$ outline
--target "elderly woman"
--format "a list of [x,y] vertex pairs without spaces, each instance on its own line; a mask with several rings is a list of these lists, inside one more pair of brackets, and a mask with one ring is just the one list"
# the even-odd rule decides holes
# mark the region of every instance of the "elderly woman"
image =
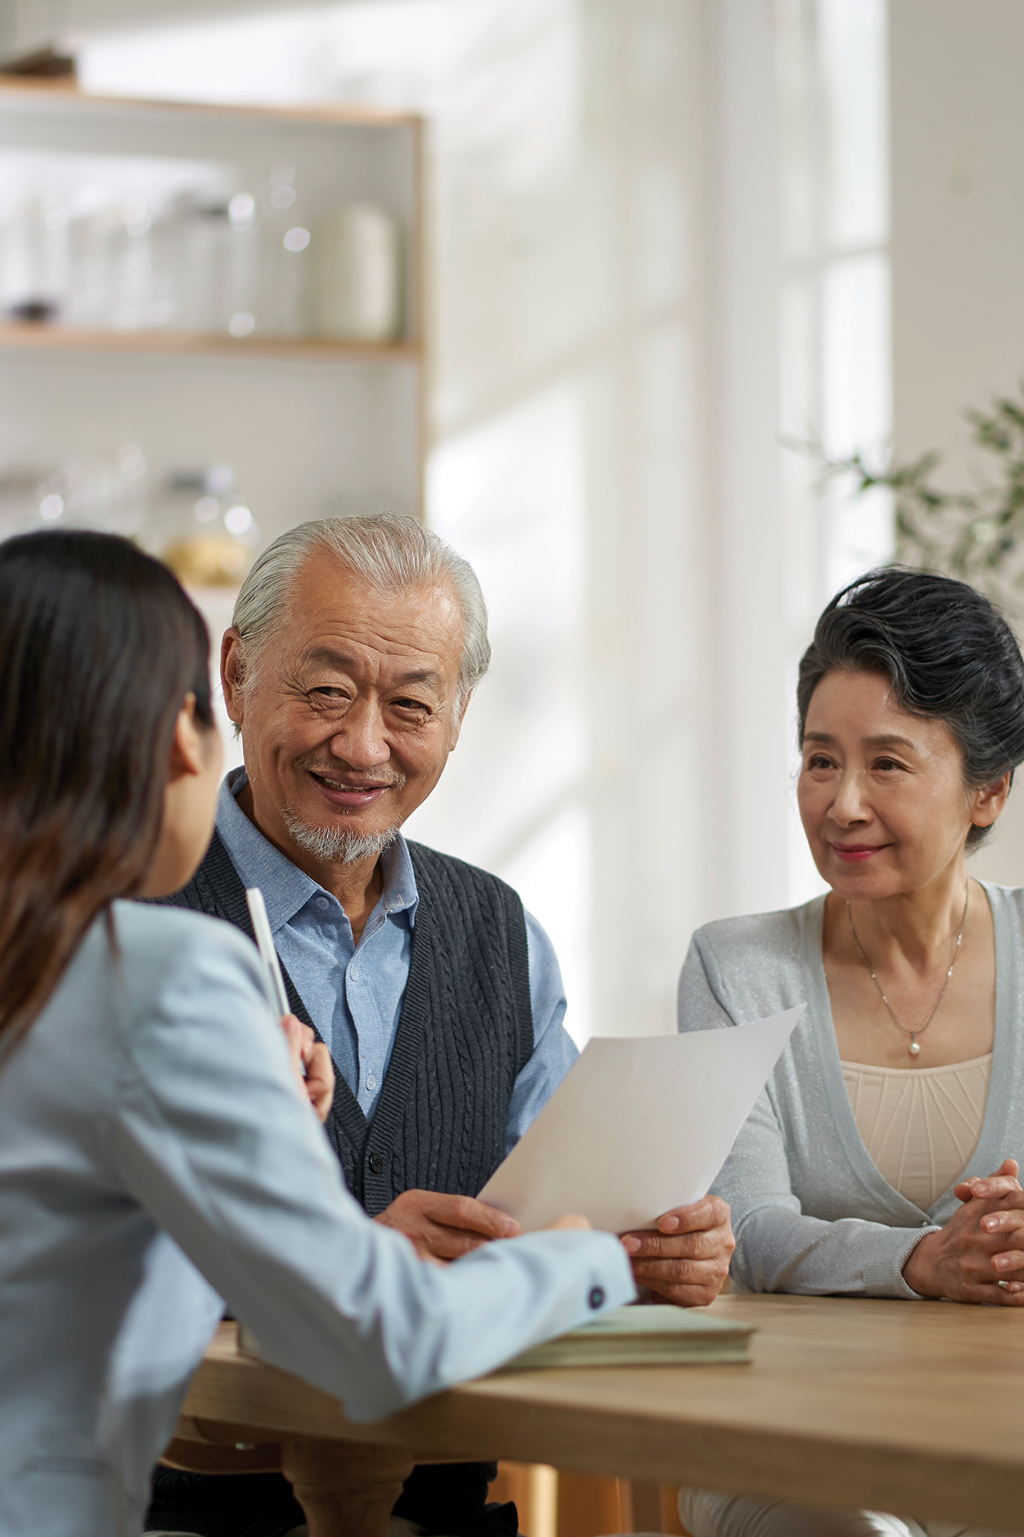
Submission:
[[[889,569],[863,577],[837,596],[822,615],[799,671],[800,815],[817,866],[831,891],[796,909],[711,923],[694,936],[679,982],[679,1027],[689,1031],[740,1024],[803,1003],[808,1009],[714,1187],[732,1206],[737,1244],[731,1273],[743,1290],[1024,1304],[1024,1197],[1015,1177],[1024,1142],[1024,892],[968,879],[964,860],[1000,815],[1024,749],[1024,662],[1007,624],[988,601],[963,583],[916,571]],[[915,1525],[881,1513],[809,1511],[790,1505],[684,1490],[680,1513],[694,1537],[759,1537],[916,1531]]]

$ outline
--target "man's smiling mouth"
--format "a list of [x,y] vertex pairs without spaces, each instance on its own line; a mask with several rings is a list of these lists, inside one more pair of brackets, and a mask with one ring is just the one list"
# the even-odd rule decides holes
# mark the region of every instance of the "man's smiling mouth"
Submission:
[[366,793],[391,788],[396,784],[394,780],[382,781],[343,781],[315,771],[310,771],[314,777],[329,788],[339,791],[354,793]]
[[354,809],[358,804],[369,805],[381,798],[385,791],[400,792],[408,781],[405,775],[392,773],[389,777],[384,778],[327,770],[319,766],[304,765],[305,770],[336,806]]

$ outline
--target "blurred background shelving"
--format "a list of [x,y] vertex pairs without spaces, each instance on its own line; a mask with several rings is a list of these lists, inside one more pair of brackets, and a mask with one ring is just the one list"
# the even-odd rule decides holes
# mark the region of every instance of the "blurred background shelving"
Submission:
[[225,356],[305,357],[309,359],[415,361],[423,355],[420,343],[399,341],[387,343],[303,336],[283,336],[267,335],[236,338],[226,333],[164,329],[110,330],[28,322],[0,323],[0,348],[14,348],[129,353],[214,353]]
[[424,347],[422,318],[421,121],[415,114],[342,107],[319,110],[203,106],[82,95],[68,85],[6,79],[0,86],[0,536],[28,526],[83,524],[129,534],[170,559],[186,579],[207,589],[235,585],[258,548],[302,518],[386,506],[410,516],[422,516]]

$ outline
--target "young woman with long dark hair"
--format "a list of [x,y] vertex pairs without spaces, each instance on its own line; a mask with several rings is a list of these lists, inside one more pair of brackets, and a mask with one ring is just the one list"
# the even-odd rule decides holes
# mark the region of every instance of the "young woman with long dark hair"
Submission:
[[369,1419],[497,1364],[519,1350],[635,1295],[628,1258],[612,1236],[577,1232],[544,1233],[487,1246],[445,1268],[421,1263],[404,1237],[367,1219],[351,1198],[293,1071],[285,1038],[266,997],[255,947],[227,924],[125,899],[168,894],[192,876],[211,836],[221,754],[210,710],[206,627],[169,571],[121,539],[67,531],[23,536],[0,545],[0,1528],[6,1536],[103,1537],[141,1531],[151,1466],[172,1434],[183,1392],[227,1301],[284,1365],[345,1400],[350,1416]]

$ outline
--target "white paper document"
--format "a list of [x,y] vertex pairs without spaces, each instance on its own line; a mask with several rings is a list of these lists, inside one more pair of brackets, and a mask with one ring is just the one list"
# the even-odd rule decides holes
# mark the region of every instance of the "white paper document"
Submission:
[[567,1211],[585,1215],[595,1228],[615,1233],[654,1226],[661,1213],[700,1199],[713,1182],[805,1008],[801,1006],[753,1024],[672,1036],[592,1039],[543,1110],[479,1194],[481,1200],[513,1216],[526,1231],[534,1231]]

